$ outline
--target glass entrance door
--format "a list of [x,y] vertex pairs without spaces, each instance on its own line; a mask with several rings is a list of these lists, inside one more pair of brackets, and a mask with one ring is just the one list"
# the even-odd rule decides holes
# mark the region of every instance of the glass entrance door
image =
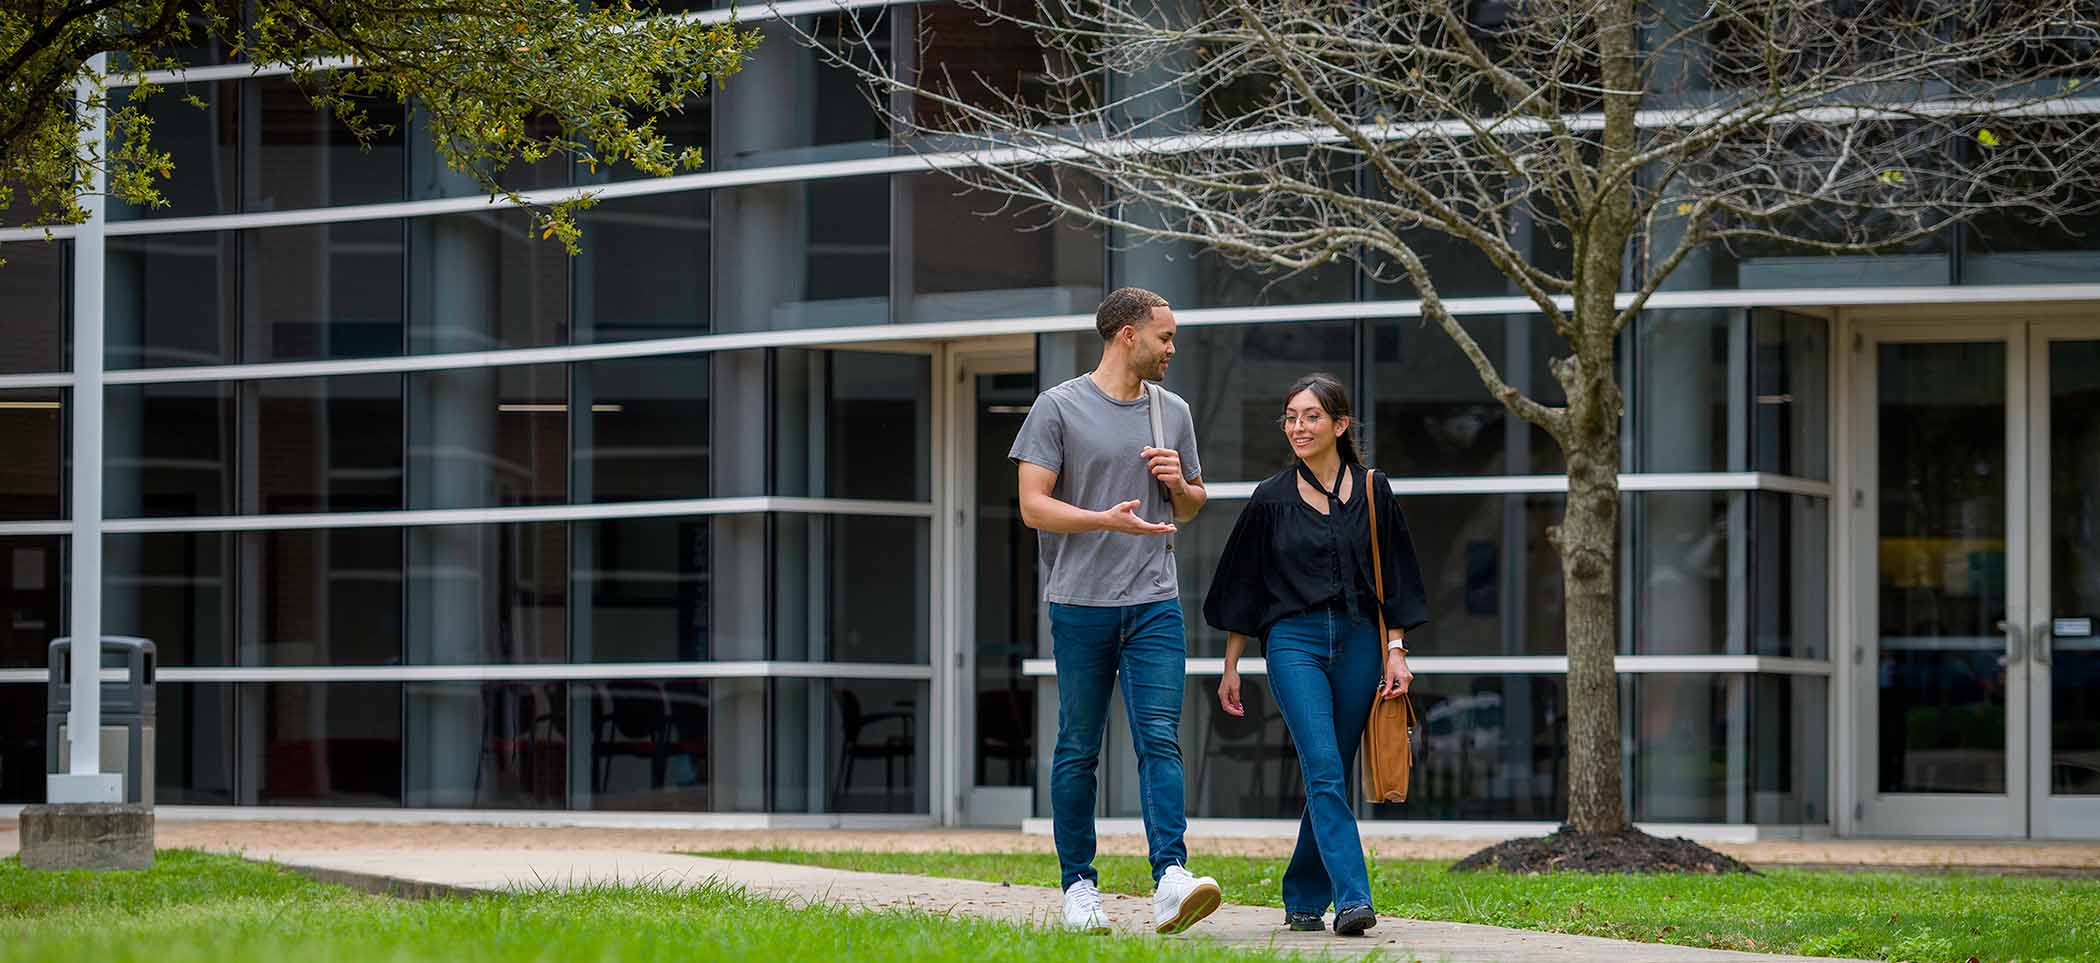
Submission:
[[957,409],[957,430],[966,436],[958,487],[960,491],[958,555],[959,731],[958,767],[963,775],[962,821],[972,825],[1017,827],[1032,814],[1038,755],[1037,682],[1023,674],[1023,660],[1036,654],[1037,545],[1035,532],[1021,522],[1017,471],[1006,457],[1036,394],[1032,363],[1003,357],[964,360]]
[[2100,679],[2100,324],[2013,323],[1888,326],[1865,330],[1861,345],[1858,498],[1862,543],[1860,575],[1861,834],[1892,835],[2100,838]]
[[2031,561],[2034,586],[2029,630],[2029,655],[2033,694],[2029,741],[2036,747],[2029,776],[2034,789],[2031,833],[2038,838],[2100,838],[2100,324],[2036,324],[2032,330],[2030,423],[2038,449],[2034,454],[2030,502],[2037,535]]

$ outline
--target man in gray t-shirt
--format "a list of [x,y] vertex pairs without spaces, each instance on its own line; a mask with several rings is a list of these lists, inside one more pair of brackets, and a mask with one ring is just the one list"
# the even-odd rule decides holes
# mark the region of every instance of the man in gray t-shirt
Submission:
[[[1119,674],[1139,769],[1140,796],[1155,884],[1155,929],[1178,934],[1211,913],[1223,899],[1216,880],[1186,871],[1184,776],[1178,741],[1186,655],[1173,544],[1174,522],[1192,519],[1206,501],[1189,406],[1180,398],[1146,384],[1162,380],[1173,355],[1176,322],[1164,298],[1139,288],[1112,291],[1097,312],[1097,328],[1105,344],[1095,371],[1044,391],[1033,405],[1009,455],[1018,465],[1022,519],[1038,532],[1056,664],[1059,728],[1051,775],[1053,830],[1062,870],[1067,926],[1092,932],[1108,932],[1094,867],[1096,776],[1108,704]],[[1151,404],[1162,401],[1162,447],[1154,447]]]

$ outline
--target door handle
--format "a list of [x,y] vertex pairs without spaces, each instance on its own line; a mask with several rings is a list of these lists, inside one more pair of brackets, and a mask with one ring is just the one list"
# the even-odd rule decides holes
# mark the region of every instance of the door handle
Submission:
[[1995,628],[2007,637],[2007,647],[2003,664],[2009,666],[2020,661],[2025,654],[2023,628],[2017,624],[2002,619],[1996,622]]
[[2032,629],[2031,660],[2038,665],[2047,666],[2052,663],[2053,635],[2049,621],[2039,621]]

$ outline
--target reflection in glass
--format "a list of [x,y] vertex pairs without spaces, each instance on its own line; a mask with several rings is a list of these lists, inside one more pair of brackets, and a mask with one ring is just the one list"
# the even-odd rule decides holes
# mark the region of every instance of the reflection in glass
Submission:
[[0,342],[0,374],[59,370],[66,365],[65,348],[71,321],[66,298],[71,285],[68,267],[69,241],[46,242],[34,241],[0,244],[0,307],[0,330],[8,333]]
[[241,475],[244,509],[259,513],[399,510],[402,506],[402,377],[396,373],[247,382],[243,387],[244,456]]
[[108,386],[105,397],[105,510],[108,517],[228,515],[236,512],[234,459],[235,445],[235,383],[198,382],[169,384]]
[[[1489,395],[1472,366],[1449,336],[1434,324],[1412,319],[1370,322],[1371,357],[1358,410],[1369,415],[1369,461],[1398,477],[1560,473],[1565,469],[1558,447],[1543,430],[1522,421]],[[1549,406],[1566,402],[1548,367],[1549,358],[1569,351],[1544,317],[1528,315],[1465,318],[1466,328],[1509,383]]]
[[572,537],[577,557],[573,656],[575,661],[596,663],[700,661],[712,657],[709,646],[711,578],[709,572],[711,516],[684,518],[646,518],[574,523]]
[[271,211],[397,201],[403,199],[406,116],[400,101],[367,95],[356,98],[371,136],[363,142],[329,110],[316,108],[307,92],[288,76],[248,80],[241,85],[248,120],[244,127],[252,153],[245,165],[243,211]]
[[0,804],[39,804],[45,801],[47,764],[45,714],[46,686],[41,683],[29,684],[0,684]]
[[783,679],[774,681],[774,788],[773,811],[906,814],[931,812],[928,785],[931,741],[927,682],[906,680]]
[[[622,680],[571,683],[570,718],[575,721],[576,809],[706,812],[716,808],[715,747],[712,693],[762,685],[758,680]],[[754,733],[764,733],[763,715],[746,721]]]
[[1568,783],[1565,682],[1560,676],[1522,675],[1480,676],[1437,675],[1416,677],[1412,699],[1422,721],[1423,748],[1405,804],[1367,806],[1377,818],[1558,820],[1564,816]]
[[[1188,402],[1194,419],[1204,481],[1260,481],[1289,465],[1292,456],[1277,422],[1285,403],[1284,393],[1300,376],[1322,370],[1350,383],[1354,374],[1355,325],[1351,322],[1185,327],[1176,332],[1177,351],[1165,384]],[[1090,364],[1099,359],[1100,339],[1093,336]]]
[[163,680],[156,685],[155,748],[155,803],[161,805],[233,805],[235,801],[234,765],[236,744],[235,686],[228,683],[169,683]]
[[1752,463],[1756,470],[1820,480],[1830,479],[1828,374],[1829,348],[1828,324],[1821,319],[1787,312],[1760,310],[1752,313],[1756,418],[1753,434]]
[[0,618],[0,667],[39,667],[47,665],[48,642],[64,635],[67,616],[61,569],[64,537],[44,535],[0,535]]
[[780,514],[775,516],[773,658],[790,661],[925,663],[929,660],[930,521],[919,517]]
[[570,263],[562,245],[540,238],[527,212],[509,209],[489,212],[439,215],[409,221],[409,349],[411,353],[443,353],[554,345],[567,339]]
[[242,343],[245,362],[264,362],[391,356],[402,353],[403,242],[401,222],[383,220],[251,230],[243,233]]
[[233,536],[223,533],[152,533],[148,534],[109,534],[104,537],[103,633],[153,639],[161,664],[171,666],[234,665],[235,610]]
[[63,517],[65,428],[64,401],[71,392],[55,389],[0,390],[0,451],[6,454],[0,462],[0,520],[49,520]]
[[408,661],[413,664],[527,664],[565,661],[566,653],[567,529],[563,523],[501,524],[417,527],[409,529]]
[[[880,116],[850,71],[831,68],[826,58],[859,49],[861,31],[870,31],[883,63],[863,66],[887,72],[890,23],[883,21],[886,10],[797,18],[792,25],[771,20],[751,25],[770,54],[751,58],[732,76],[720,79],[714,112],[715,149],[708,159],[711,168],[750,168],[880,156],[888,152],[888,135]],[[814,49],[801,36],[814,38],[827,49]]]
[[2007,639],[1995,625],[2006,618],[2007,437],[2006,432],[2007,350],[2004,342],[1883,343],[1878,350],[1878,482],[1879,790],[1885,793],[2004,793],[2007,779]]
[[402,661],[404,532],[397,528],[339,528],[248,533],[240,534],[242,605],[240,662],[244,665],[293,665],[297,666],[398,664]]
[[1741,337],[1742,311],[1712,309],[1647,312],[1634,323],[1637,380],[1630,403],[1636,420],[1630,440],[1636,448],[1634,463],[1644,472],[1714,472],[1747,470],[1745,450],[1748,429],[1746,375],[1748,363]]
[[703,190],[606,200],[579,214],[583,251],[574,262],[575,306],[574,341],[582,343],[688,336],[708,333],[710,317],[710,260],[712,249],[711,195]]
[[1622,635],[1638,654],[1740,654],[1819,659],[1828,652],[1828,504],[1826,499],[1772,492],[1627,492],[1623,497],[1626,538],[1625,563],[1631,580]]
[[[890,320],[890,182],[885,176],[868,176],[740,187],[716,191],[720,309],[714,327],[717,332],[750,331],[879,323]],[[739,83],[750,84],[753,78],[739,77]]]
[[[1097,231],[1053,219],[1050,214],[988,191],[970,191],[947,174],[900,175],[894,182],[900,208],[908,211],[910,236],[897,239],[908,247],[897,255],[899,269],[908,272],[909,282],[898,289],[897,319],[911,321],[941,321],[1093,312],[1102,298],[1102,246]],[[1098,207],[1098,189],[1091,185],[1053,182],[1051,174],[1037,171],[1047,190],[1058,192],[1072,203]]]
[[[1188,718],[1181,728],[1185,767],[1188,814],[1200,818],[1295,818],[1303,811],[1305,796],[1302,772],[1285,721],[1275,702],[1265,676],[1242,676],[1241,700],[1245,716],[1233,716],[1219,709],[1216,677],[1191,678],[1182,699]],[[1117,799],[1125,795],[1124,786],[1135,781],[1135,768],[1118,765]]]
[[241,804],[299,806],[400,806],[402,802],[402,685],[398,683],[252,683],[239,685],[240,759],[237,769]]
[[566,366],[540,365],[449,369],[408,374],[409,408],[409,507],[417,509],[461,508],[562,503],[566,498],[568,409]]
[[[857,351],[813,351],[780,348],[774,355],[773,457],[775,494],[820,497],[926,501],[931,497],[931,360],[928,356]],[[747,424],[725,425],[721,432],[725,460],[761,456],[750,447],[762,440]]]
[[1827,680],[1813,676],[1644,674],[1622,676],[1622,695],[1630,709],[1633,751],[1629,755],[1634,819],[1662,822],[1814,824],[1828,822]]
[[975,574],[970,577],[974,653],[973,712],[975,785],[1032,786],[1036,761],[1037,683],[1022,674],[1022,661],[1037,651],[1037,534],[1020,520],[1017,474],[1005,455],[1035,394],[1032,373],[978,375],[976,379],[974,533]]
[[579,363],[570,367],[571,389],[576,400],[573,431],[576,454],[574,502],[582,503],[707,497],[710,491],[710,357],[699,355]]
[[237,363],[237,244],[240,233],[220,232],[111,237],[106,240],[105,289],[106,359],[111,369]]
[[137,88],[117,88],[108,92],[111,110],[139,107],[150,122],[150,147],[169,155],[179,175],[155,179],[153,186],[166,203],[155,206],[135,205],[113,194],[106,201],[107,217],[113,221],[203,216],[235,213],[239,173],[242,81],[170,83],[142,103],[134,97]]
[[517,808],[558,809],[567,807],[568,758],[567,688],[563,682],[418,683],[407,686],[407,806],[417,808],[508,809]]
[[2076,620],[2087,619],[2100,626],[2100,341],[2058,341],[2049,345],[2049,510],[2051,618],[2072,620],[2063,628],[2087,630],[2041,635],[2035,643],[2049,646],[2049,792],[2058,795],[2100,795],[2100,700],[2092,696],[2100,690],[2100,635]]
[[1559,557],[1546,539],[1546,529],[1559,521],[1565,496],[1552,494],[1410,496],[1400,500],[1425,577],[1430,623],[1408,634],[1409,651],[1426,655],[1519,655],[1558,654],[1564,651],[1563,596]]

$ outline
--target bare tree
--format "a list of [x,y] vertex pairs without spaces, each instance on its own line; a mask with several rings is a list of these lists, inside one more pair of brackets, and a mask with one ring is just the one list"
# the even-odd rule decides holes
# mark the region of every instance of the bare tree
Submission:
[[[958,25],[956,11],[903,14],[954,28],[1026,32],[1042,52],[1039,76],[1001,78],[951,56],[924,30],[889,57],[886,25],[848,20],[846,37],[821,38],[841,66],[861,73],[899,138],[963,181],[1136,241],[1185,242],[1285,275],[1346,261],[1418,291],[1422,313],[1456,342],[1494,398],[1553,437],[1566,456],[1569,490],[1563,519],[1550,533],[1564,570],[1570,754],[1569,821],[1581,833],[1625,830],[1614,653],[1622,398],[1614,341],[1687,258],[1710,246],[1861,254],[1901,247],[1988,215],[2019,217],[2053,230],[2071,230],[2100,209],[2100,97],[2100,3],[2085,0],[1108,0],[958,0],[971,17]],[[1545,404],[1512,386],[1438,295],[1438,271],[1420,253],[1425,240],[1476,248],[1548,320],[1565,344],[1550,366],[1566,403]],[[1560,250],[1547,259],[1514,238],[1524,222]],[[1069,190],[1068,179],[1100,184],[1102,191]]]

